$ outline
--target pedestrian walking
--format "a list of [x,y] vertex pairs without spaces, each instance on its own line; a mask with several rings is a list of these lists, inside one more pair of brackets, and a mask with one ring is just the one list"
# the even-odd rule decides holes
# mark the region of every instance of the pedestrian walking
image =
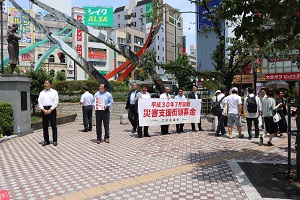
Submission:
[[[260,90],[260,94],[259,97],[261,105],[262,105],[262,100],[267,97],[266,94],[266,89],[265,88],[261,88]],[[264,118],[262,114],[262,111],[260,115],[261,119],[261,125],[262,123],[261,128],[264,129]]]
[[[183,127],[184,129],[184,123],[180,123],[182,124],[176,124],[176,132],[178,133],[182,133],[184,132]],[[174,99],[185,99],[185,95],[183,95],[183,89],[179,89],[178,91],[178,95],[175,96]]]
[[[147,88],[146,85],[142,85],[142,91],[137,93],[136,95],[137,107],[138,109],[138,102],[140,98],[147,99],[151,98],[151,94],[147,92]],[[137,125],[138,123],[137,133],[138,131],[138,137],[141,138],[142,138],[142,134],[144,133],[144,137],[151,137],[148,132],[149,126],[140,126],[139,122],[139,118],[137,118],[138,122]],[[145,130],[142,130],[143,129]]]
[[[165,99],[169,99],[171,98],[170,93],[170,87],[165,87],[164,90],[164,94],[163,92],[160,96],[160,98]],[[161,133],[162,135],[169,134],[170,134],[169,131],[169,124],[167,125],[161,125]]]
[[252,138],[251,130],[252,128],[252,122],[254,123],[255,131],[255,138],[258,138],[259,136],[259,132],[258,117],[260,112],[261,114],[261,105],[259,97],[255,96],[254,93],[254,89],[250,87],[248,89],[248,96],[245,97],[244,102],[244,109],[246,112],[246,117],[248,133],[248,139],[251,140]]
[[92,131],[92,122],[93,104],[93,95],[89,92],[89,88],[86,86],[84,86],[83,89],[83,93],[81,97],[80,102],[79,102],[82,106],[83,119],[84,129],[81,131],[84,132]]
[[277,106],[274,98],[274,96],[275,92],[273,88],[269,88],[266,92],[267,97],[263,99],[262,104],[262,111],[264,118],[266,131],[264,133],[260,138],[260,145],[264,144],[263,143],[263,140],[267,133],[271,134],[270,135],[269,140],[267,144],[269,146],[273,146],[272,140],[276,131],[277,125],[276,127],[276,123],[273,121],[273,117],[274,113],[282,104],[280,102]]
[[220,109],[221,109],[217,116],[218,120],[217,128],[215,134],[215,136],[220,136],[225,134],[226,133],[225,128],[225,123],[224,123],[226,116],[223,116],[222,114],[226,99],[226,88],[222,87],[224,88],[221,88],[220,93],[217,97],[218,102],[219,100]]
[[[192,91],[188,94],[188,98],[191,99],[199,99],[200,103],[201,104],[202,104],[202,100],[200,94],[199,95],[197,86],[193,86]],[[201,116],[199,120],[198,127],[199,131],[203,131],[201,124]],[[192,129],[193,132],[197,132],[196,128],[195,127],[195,123],[191,123]]]
[[56,108],[58,104],[59,99],[58,94],[58,92],[52,88],[52,82],[49,78],[44,81],[44,90],[40,92],[38,99],[38,105],[41,111],[42,117],[43,131],[44,141],[42,142],[42,146],[45,146],[50,144],[49,137],[49,132],[48,128],[50,123],[52,129],[53,141],[53,145],[56,146],[58,145],[57,140],[57,127],[56,123],[57,113]]
[[231,94],[225,98],[225,104],[227,104],[228,108],[228,121],[227,126],[228,124],[229,139],[233,139],[232,130],[234,124],[236,124],[239,138],[243,138],[245,136],[241,133],[242,131],[241,123],[242,109],[242,102],[241,98],[238,94],[238,89],[237,87],[233,87],[231,90]]
[[103,98],[104,105],[102,110],[97,110],[95,111],[96,121],[96,128],[97,140],[97,144],[100,144],[102,141],[102,122],[103,122],[105,133],[104,137],[104,141],[107,143],[110,143],[110,134],[109,130],[110,116],[110,109],[114,102],[113,99],[112,95],[107,91],[107,85],[105,84],[100,84],[99,89],[99,91],[94,94],[94,103],[96,100],[96,98]]
[[127,98],[125,109],[128,111],[128,118],[132,126],[132,133],[135,133],[136,131],[138,119],[138,116],[136,104],[136,95],[139,91],[137,89],[137,84],[135,83],[134,82],[131,86],[131,91],[128,93]]

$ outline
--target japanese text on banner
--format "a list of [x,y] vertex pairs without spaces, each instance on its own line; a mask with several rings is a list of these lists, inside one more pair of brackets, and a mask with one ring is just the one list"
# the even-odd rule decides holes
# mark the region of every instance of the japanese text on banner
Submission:
[[198,123],[200,118],[201,108],[201,104],[199,100],[195,99],[150,99],[152,100],[146,99],[139,99],[138,106],[139,120],[139,124],[142,126],[161,125],[168,124],[191,123]]

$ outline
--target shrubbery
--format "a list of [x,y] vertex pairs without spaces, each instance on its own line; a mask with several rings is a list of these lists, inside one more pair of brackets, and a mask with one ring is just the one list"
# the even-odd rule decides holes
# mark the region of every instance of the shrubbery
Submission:
[[11,103],[5,102],[0,102],[0,129],[5,133],[9,133],[9,135],[12,131],[13,125],[14,125],[13,110]]

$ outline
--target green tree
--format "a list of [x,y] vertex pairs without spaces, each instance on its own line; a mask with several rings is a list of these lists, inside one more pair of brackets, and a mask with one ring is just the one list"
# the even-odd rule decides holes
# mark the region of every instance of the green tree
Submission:
[[176,60],[162,66],[165,71],[165,73],[169,74],[173,74],[175,76],[178,83],[178,86],[181,88],[186,88],[188,85],[189,80],[191,76],[197,76],[197,72],[193,66],[191,65],[187,55],[185,54],[181,55],[176,59]]
[[34,71],[33,65],[26,73],[32,80],[30,84],[30,98],[31,104],[33,111],[33,115],[35,115],[35,107],[38,103],[38,98],[39,94],[44,88],[43,84],[45,80],[49,78],[45,69],[41,68],[37,71]]
[[143,80],[147,79],[151,77],[151,75],[156,73],[155,68],[155,67],[159,65],[159,64],[156,60],[156,53],[158,53],[154,50],[146,50],[142,56],[141,56],[139,61],[136,66],[136,71],[138,76]]
[[58,81],[65,81],[66,80],[66,76],[64,72],[59,71],[56,73],[55,80]]

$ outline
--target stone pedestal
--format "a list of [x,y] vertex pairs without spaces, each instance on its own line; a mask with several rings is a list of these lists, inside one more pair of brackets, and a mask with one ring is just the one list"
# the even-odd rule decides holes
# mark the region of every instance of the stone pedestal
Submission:
[[[13,133],[19,136],[22,136],[33,132],[33,129],[31,127],[31,119],[30,96],[30,84],[31,80],[28,76],[20,75],[0,75],[0,101],[8,102],[12,104],[14,121]],[[18,126],[20,127],[18,131]]]

